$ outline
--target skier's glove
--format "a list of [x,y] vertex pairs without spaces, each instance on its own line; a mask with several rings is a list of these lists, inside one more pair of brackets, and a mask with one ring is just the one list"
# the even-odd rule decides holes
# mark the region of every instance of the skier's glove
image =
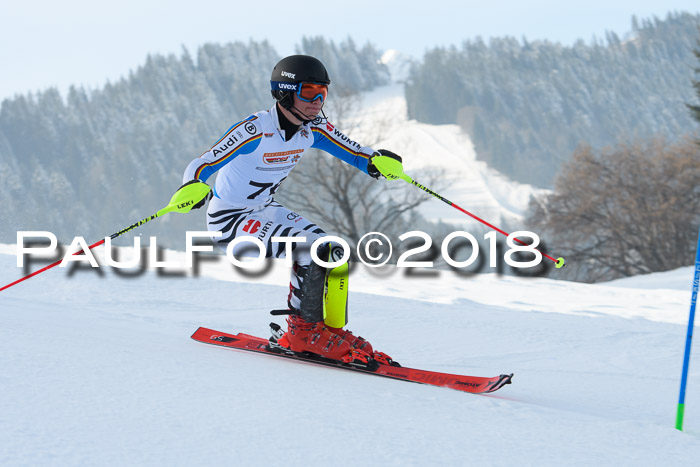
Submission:
[[386,156],[399,161],[402,162],[402,157],[388,150],[381,149],[376,152],[370,157],[367,169],[369,175],[375,179],[379,179],[379,177],[384,175],[372,164],[372,159],[377,156]]
[[[211,190],[210,190],[204,198],[194,205],[193,205],[191,209],[198,209],[204,206],[206,202],[212,198],[213,194]],[[184,187],[192,184],[199,183],[205,183],[197,179],[193,179],[182,185],[178,190],[178,191]]]

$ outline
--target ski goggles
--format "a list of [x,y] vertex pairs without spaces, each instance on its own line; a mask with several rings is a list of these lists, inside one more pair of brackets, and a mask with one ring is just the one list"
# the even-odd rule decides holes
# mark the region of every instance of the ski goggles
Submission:
[[271,81],[271,86],[273,91],[277,90],[286,91],[292,91],[296,93],[300,100],[307,102],[313,102],[320,98],[324,103],[328,93],[328,84],[306,82],[300,83],[291,83]]
[[308,102],[313,102],[320,98],[321,102],[325,102],[328,92],[328,85],[324,84],[316,83],[300,83],[297,93],[297,96],[302,100]]

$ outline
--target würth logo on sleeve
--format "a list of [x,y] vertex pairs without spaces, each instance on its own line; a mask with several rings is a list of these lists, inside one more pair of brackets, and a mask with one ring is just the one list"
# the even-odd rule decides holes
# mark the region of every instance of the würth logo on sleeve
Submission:
[[327,122],[326,125],[327,130],[330,132],[332,132],[334,130],[334,126],[329,122]]
[[[264,153],[263,158],[263,162],[266,164],[281,164],[289,162],[292,155],[293,156],[301,153],[305,151],[302,148],[297,150],[288,151],[269,153]],[[292,160],[293,163],[299,160],[299,156],[295,156]]]

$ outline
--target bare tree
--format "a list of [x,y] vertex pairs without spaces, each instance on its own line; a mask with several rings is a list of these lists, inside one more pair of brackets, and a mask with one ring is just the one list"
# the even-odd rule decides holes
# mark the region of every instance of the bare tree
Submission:
[[553,193],[532,201],[530,221],[536,228],[545,231],[567,258],[569,278],[591,281],[598,281],[639,274],[673,269],[693,262],[694,248],[700,216],[700,151],[690,138],[680,143],[668,145],[662,138],[619,145],[597,153],[587,146],[579,147],[557,177]]

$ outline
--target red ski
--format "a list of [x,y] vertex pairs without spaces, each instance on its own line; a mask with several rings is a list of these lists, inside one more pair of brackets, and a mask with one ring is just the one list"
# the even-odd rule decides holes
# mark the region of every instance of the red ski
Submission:
[[241,333],[233,335],[201,327],[192,335],[193,339],[204,343],[270,355],[339,368],[381,376],[394,379],[448,388],[471,393],[491,393],[510,383],[512,378],[513,374],[505,374],[495,377],[481,377],[451,374],[387,365],[372,361],[368,364],[357,362],[347,363],[328,359],[309,353],[296,353],[278,346],[271,345],[269,340]]

